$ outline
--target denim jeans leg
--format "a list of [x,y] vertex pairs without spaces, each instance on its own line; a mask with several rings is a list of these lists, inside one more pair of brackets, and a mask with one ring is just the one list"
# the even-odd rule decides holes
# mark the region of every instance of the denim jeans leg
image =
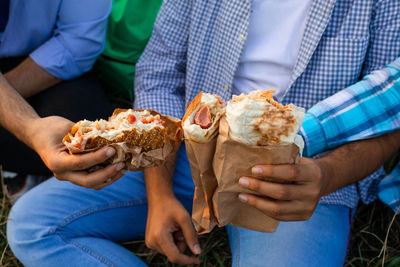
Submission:
[[264,233],[253,231],[238,227],[232,226],[227,226],[232,254],[232,266],[257,267],[273,266],[278,267],[317,267],[322,266],[327,267],[331,267],[343,266],[346,254],[348,241],[349,240],[352,215],[352,209],[344,206],[319,204],[312,217],[308,221],[294,222],[281,222],[275,233]]
[[[25,266],[146,266],[143,262],[129,251],[122,247],[118,243],[144,237],[147,214],[147,204],[145,187],[142,172],[128,172],[125,176],[113,184],[100,191],[80,187],[67,182],[62,182],[53,178],[34,188],[21,198],[12,209],[7,227],[7,234],[11,249]],[[193,186],[188,165],[179,167],[188,163],[183,160],[186,158],[183,146],[178,156],[178,161],[174,184],[174,189],[178,198],[190,213],[192,204]]]
[[82,188],[67,182],[62,182],[53,178],[34,188],[21,198],[14,206],[9,216],[10,220],[7,226],[7,234],[10,246],[14,253],[25,266],[68,266],[72,264],[76,266],[133,266],[145,266],[140,260],[117,243],[141,237],[144,231],[147,209],[143,186],[139,180],[124,177],[112,185],[100,191]]

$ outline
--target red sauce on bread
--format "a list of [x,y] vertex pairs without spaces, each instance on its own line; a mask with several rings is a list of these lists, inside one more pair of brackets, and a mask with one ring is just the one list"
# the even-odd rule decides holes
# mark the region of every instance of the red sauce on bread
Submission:
[[136,118],[133,114],[129,114],[127,117],[128,122],[131,124],[135,123],[136,119]]

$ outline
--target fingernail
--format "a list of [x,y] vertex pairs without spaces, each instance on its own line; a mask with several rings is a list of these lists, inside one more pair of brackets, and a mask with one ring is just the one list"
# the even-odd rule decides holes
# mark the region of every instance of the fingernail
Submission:
[[116,149],[110,148],[108,150],[107,148],[106,155],[108,157],[110,157],[114,155],[116,151],[114,150]]
[[249,183],[249,181],[248,180],[244,178],[240,178],[239,180],[239,184],[245,187],[248,187]]
[[118,163],[116,167],[117,172],[118,171],[122,170],[125,166],[125,163]]
[[193,248],[194,249],[194,253],[197,255],[199,255],[201,253],[201,249],[199,244],[195,244]]
[[243,194],[239,194],[239,200],[246,203],[248,201],[248,197],[247,196]]
[[253,167],[252,169],[252,173],[255,175],[259,175],[262,174],[262,169],[258,167]]

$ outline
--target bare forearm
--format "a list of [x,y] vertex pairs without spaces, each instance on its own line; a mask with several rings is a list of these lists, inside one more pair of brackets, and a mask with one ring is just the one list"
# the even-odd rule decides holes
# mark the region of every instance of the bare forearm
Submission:
[[[172,155],[164,164],[158,167],[148,168],[144,170],[144,174],[146,187],[147,197],[150,205],[157,202],[170,197],[174,197],[173,188],[173,176],[175,168],[177,154]],[[179,146],[177,143],[175,152],[179,150]]]
[[330,154],[317,160],[317,163],[321,166],[325,176],[328,180],[324,192],[324,196],[343,187],[352,184],[362,179],[370,174],[378,168],[396,152],[400,147],[400,130],[392,133],[388,134],[372,139],[354,142],[344,145],[331,152]]
[[23,62],[13,69],[5,74],[5,76],[10,84],[25,98],[35,95],[40,92],[60,82],[61,80],[55,77],[42,68],[38,65],[28,56]]
[[32,147],[32,145],[29,137],[30,134],[27,128],[32,122],[34,120],[39,118],[38,114],[35,111],[7,81],[1,73],[0,75],[0,125],[9,131],[13,134],[19,139],[28,145]]

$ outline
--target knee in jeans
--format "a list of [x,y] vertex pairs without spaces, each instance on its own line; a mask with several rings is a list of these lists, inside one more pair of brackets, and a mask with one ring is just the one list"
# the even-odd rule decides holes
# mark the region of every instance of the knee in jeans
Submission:
[[28,250],[44,236],[49,232],[46,225],[44,209],[48,209],[47,205],[41,205],[40,201],[35,200],[35,194],[30,194],[30,191],[18,200],[12,208],[7,223],[7,237],[10,247],[17,256],[20,252],[25,253],[24,251]]

